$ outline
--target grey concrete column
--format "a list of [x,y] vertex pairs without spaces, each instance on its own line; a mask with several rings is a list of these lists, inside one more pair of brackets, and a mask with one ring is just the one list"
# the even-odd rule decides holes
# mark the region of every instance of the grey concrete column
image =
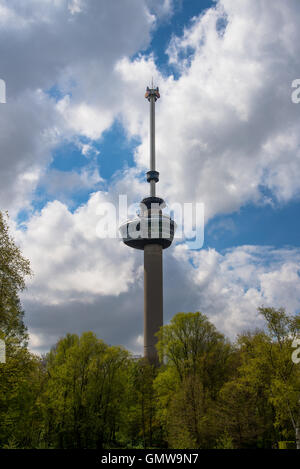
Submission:
[[162,254],[162,246],[157,244],[147,244],[144,249],[144,356],[151,364],[158,364],[158,355],[155,345],[157,342],[157,338],[155,334],[163,324],[163,277]]

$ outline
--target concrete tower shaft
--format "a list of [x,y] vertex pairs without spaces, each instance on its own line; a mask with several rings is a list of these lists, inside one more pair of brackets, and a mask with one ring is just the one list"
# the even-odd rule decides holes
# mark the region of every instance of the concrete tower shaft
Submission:
[[144,356],[151,364],[158,364],[158,356],[156,348],[157,339],[156,334],[163,325],[163,265],[162,246],[158,244],[147,244],[144,249]]
[[159,363],[158,354],[156,349],[157,339],[156,335],[163,323],[163,250],[169,247],[173,241],[176,224],[168,215],[163,215],[163,208],[165,208],[164,200],[156,196],[156,184],[159,180],[159,174],[156,170],[155,139],[155,103],[160,97],[159,88],[147,88],[145,96],[148,100],[150,104],[150,169],[147,173],[147,180],[150,184],[150,196],[143,199],[140,205],[141,210],[136,219],[128,220],[120,226],[120,230],[123,240],[126,245],[135,249],[144,250],[144,356],[151,364],[158,365]]

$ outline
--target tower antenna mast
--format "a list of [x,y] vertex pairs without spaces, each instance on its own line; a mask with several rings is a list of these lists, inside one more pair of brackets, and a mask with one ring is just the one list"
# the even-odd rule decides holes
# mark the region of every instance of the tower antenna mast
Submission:
[[159,174],[156,170],[155,138],[155,105],[156,101],[160,98],[159,88],[153,88],[153,77],[152,80],[152,88],[147,87],[145,96],[150,103],[150,171],[147,172],[147,179],[150,184],[150,196],[155,198],[156,194],[155,184],[159,181]]

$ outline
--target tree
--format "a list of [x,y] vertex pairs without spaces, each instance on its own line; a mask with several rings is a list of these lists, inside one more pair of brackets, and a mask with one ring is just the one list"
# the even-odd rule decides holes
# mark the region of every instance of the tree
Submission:
[[8,223],[8,216],[0,212],[0,338],[5,341],[6,349],[6,362],[0,364],[0,445],[9,444],[9,441],[14,441],[16,445],[29,445],[29,439],[28,424],[35,399],[36,385],[34,377],[39,367],[39,360],[27,351],[27,331],[23,321],[23,312],[18,294],[25,288],[25,277],[31,274],[29,261],[24,258],[9,232]]
[[[155,383],[155,387],[159,390],[159,385],[163,383],[159,397],[160,402],[157,410],[163,418],[168,440],[172,447],[189,448],[209,447],[214,437],[214,420],[212,411],[220,389],[230,373],[230,363],[232,355],[232,349],[230,344],[216,329],[208,320],[206,316],[198,312],[196,313],[180,313],[174,316],[169,325],[163,326],[158,334],[159,341],[157,345],[161,362],[165,361],[166,367],[162,369]],[[167,383],[171,376],[173,381],[173,391]],[[167,412],[162,409],[167,404]]]
[[8,215],[5,216],[0,210],[0,330],[7,343],[14,343],[25,344],[27,340],[27,333],[23,321],[23,317],[24,313],[22,309],[18,295],[25,287],[25,277],[32,275],[29,260],[23,257],[19,248],[15,243],[9,232],[8,221]]
[[154,381],[158,371],[156,367],[150,364],[145,359],[141,359],[133,363],[130,372],[130,393],[132,397],[131,405],[129,409],[128,415],[131,420],[132,428],[132,440],[136,442],[142,441],[143,448],[147,448],[163,444],[162,439],[162,428],[156,414],[157,395],[154,386]]
[[272,377],[270,369],[263,367],[260,370],[257,360],[257,354],[259,349],[265,342],[265,334],[259,331],[252,333],[246,333],[238,337],[237,346],[237,355],[239,363],[234,374],[231,379],[224,384],[220,392],[218,404],[216,411],[223,428],[232,438],[235,447],[244,448],[270,447],[275,437],[274,428],[274,413],[273,408],[268,399],[268,391]]
[[240,361],[236,374],[233,379],[224,384],[220,394],[221,414],[234,441],[239,447],[257,447],[258,443],[264,447],[271,447],[281,437],[291,439],[291,430],[296,436],[296,442],[299,449],[299,440],[300,414],[299,410],[300,386],[300,367],[292,362],[292,344],[300,329],[300,316],[288,316],[283,309],[266,308],[262,307],[258,309],[266,322],[266,329],[242,334],[238,337],[237,345]]
[[269,398],[276,410],[276,422],[277,426],[284,425],[288,417],[294,430],[297,449],[300,449],[300,367],[292,361],[292,355],[293,351],[292,344],[297,336],[299,339],[300,327],[300,315],[292,316],[288,315],[283,308],[279,309],[260,307],[259,312],[265,319],[268,331],[268,341],[266,345],[265,354],[266,360],[272,371],[272,378]]
[[173,317],[169,325],[163,326],[158,333],[158,349],[161,361],[165,360],[170,366],[174,366],[181,382],[187,376],[198,375],[201,379],[205,393],[209,393],[213,396],[216,396],[218,390],[224,381],[230,368],[230,360],[232,349],[230,343],[226,340],[224,336],[218,332],[213,324],[209,322],[206,316],[199,312],[195,313],[179,313]]
[[128,362],[128,353],[119,347],[110,347],[100,340],[91,332],[85,332],[81,337],[69,334],[58,342],[56,346],[48,355],[46,368],[48,375],[48,381],[43,400],[44,405],[45,438],[49,447],[62,448],[101,448],[116,441],[116,434],[122,422],[126,388],[126,377]]

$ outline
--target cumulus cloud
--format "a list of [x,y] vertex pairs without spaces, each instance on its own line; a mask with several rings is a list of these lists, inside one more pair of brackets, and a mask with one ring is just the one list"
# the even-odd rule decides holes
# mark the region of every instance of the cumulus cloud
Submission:
[[[97,235],[98,207],[103,202],[116,201],[118,194],[128,193],[130,203],[139,201],[147,188],[139,176],[148,166],[148,106],[143,97],[144,88],[153,76],[161,91],[161,99],[157,105],[157,163],[162,176],[157,191],[171,202],[205,202],[206,219],[237,210],[247,203],[270,203],[261,188],[269,189],[273,201],[287,202],[299,196],[300,166],[299,139],[300,109],[291,102],[291,83],[299,74],[300,33],[299,29],[300,5],[298,0],[284,2],[264,0],[219,0],[214,7],[192,20],[181,35],[172,37],[168,49],[170,70],[176,70],[176,77],[163,75],[155,63],[155,56],[142,53],[149,44],[158,18],[163,20],[173,13],[171,1],[123,0],[119,2],[101,2],[94,0],[27,1],[26,5],[16,0],[0,0],[0,32],[1,76],[7,83],[7,104],[1,106],[1,208],[11,208],[14,214],[31,203],[34,189],[43,181],[55,146],[64,139],[78,140],[79,136],[88,137],[91,146],[117,118],[121,121],[129,137],[138,136],[141,141],[134,154],[136,167],[117,173],[108,192],[95,192],[87,203],[71,211],[61,190],[65,184],[68,197],[76,185],[97,190],[102,175],[92,165],[81,172],[64,175],[53,169],[48,174],[47,191],[65,202],[53,201],[30,218],[24,231],[16,230],[15,236],[24,253],[31,261],[35,276],[23,298],[34,349],[47,349],[56,338],[69,331],[78,332],[91,328],[108,343],[119,343],[139,352],[142,329],[142,255],[111,239],[101,240]],[[258,322],[256,307],[263,303],[296,311],[299,303],[298,249],[274,249],[270,247],[244,246],[220,253],[210,249],[191,254],[182,246],[176,246],[165,258],[165,322],[178,311],[203,311],[224,333],[231,335]],[[50,97],[53,86],[59,90],[59,98]],[[82,146],[83,157],[89,154],[90,147]]]
[[69,208],[73,208],[76,205],[73,199],[74,195],[78,196],[87,190],[90,191],[93,189],[99,188],[105,180],[100,176],[98,166],[92,160],[91,164],[86,165],[79,171],[72,170],[68,171],[62,171],[54,169],[48,170],[39,180],[39,188],[42,188],[45,194],[45,197],[56,200],[57,199],[61,202],[65,203]]
[[50,202],[43,208],[40,214],[33,215],[26,226],[26,231],[16,231],[16,239],[20,244],[24,253],[30,260],[35,276],[29,285],[28,296],[42,303],[49,304],[60,304],[65,301],[92,301],[94,295],[117,295],[128,290],[128,285],[136,280],[134,258],[119,239],[100,239],[98,225],[103,215],[102,206],[108,203],[104,193],[99,192],[92,195],[86,205],[81,206],[71,213],[67,206],[58,201]]
[[[291,102],[291,83],[299,73],[299,47],[300,41],[298,24],[300,15],[299,2],[292,0],[285,2],[261,0],[237,2],[228,0],[220,0],[215,7],[194,18],[181,36],[172,39],[168,49],[171,64],[178,69],[180,76],[178,80],[159,78],[162,97],[157,106],[157,154],[158,168],[162,174],[159,190],[173,200],[205,202],[207,219],[221,213],[229,213],[248,203],[270,203],[261,188],[270,190],[274,201],[286,202],[299,196],[300,157],[299,150],[299,108]],[[137,150],[136,161],[142,167],[147,167],[147,136],[144,132],[142,144]],[[133,63],[127,62],[126,75],[130,77],[130,69],[144,69],[145,64],[138,59]]]
[[10,209],[11,215],[16,215],[18,211],[29,206],[32,200],[34,191],[43,172],[43,169],[51,157],[51,149],[57,142],[59,138],[58,128],[60,121],[59,117],[52,106],[51,99],[40,90],[32,91],[27,90],[12,101],[8,99],[7,104],[1,105],[0,122],[0,143],[1,157],[0,161],[1,209]]
[[192,285],[193,296],[192,301],[194,305],[198,304],[198,309],[206,314],[215,325],[229,337],[234,338],[237,333],[258,326],[262,326],[262,322],[257,313],[257,308],[263,305],[267,306],[271,305],[276,308],[285,307],[288,313],[299,313],[300,295],[300,277],[299,273],[300,253],[299,248],[281,249],[276,249],[269,246],[241,246],[229,249],[222,253],[210,249],[192,253],[183,246],[177,246],[174,253],[175,257],[187,266],[186,273]]
[[[67,139],[75,139],[78,134],[98,139],[103,131],[110,126],[120,110],[118,103],[121,93],[119,78],[115,72],[115,64],[124,57],[134,55],[149,44],[152,30],[159,15],[165,15],[171,2],[165,2],[166,6],[161,12],[154,0],[125,0],[121,2],[100,2],[96,0],[66,1],[43,1],[29,0],[25,3],[18,0],[0,0],[1,14],[0,33],[1,79],[5,80],[7,87],[7,104],[1,107],[0,124],[1,131],[0,148],[2,157],[0,162],[1,206],[15,215],[22,207],[22,200],[30,205],[39,177],[43,175],[51,160],[54,147]],[[57,99],[51,98],[53,88],[60,90]],[[36,177],[26,177],[27,173]],[[152,2],[154,10],[151,14]]]

